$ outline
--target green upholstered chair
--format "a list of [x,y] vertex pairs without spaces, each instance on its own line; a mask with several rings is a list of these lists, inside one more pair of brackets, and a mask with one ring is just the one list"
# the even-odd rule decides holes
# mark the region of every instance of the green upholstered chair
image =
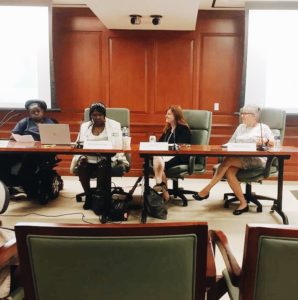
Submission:
[[113,224],[94,224],[90,225],[66,224],[20,223],[15,226],[21,271],[25,294],[25,299],[36,300],[80,300],[84,299],[127,300],[137,299],[148,300],[176,300],[204,299],[208,279],[207,264],[208,232],[207,223],[191,223]]
[[212,243],[217,246],[221,253],[226,266],[223,275],[213,287],[213,293],[216,289],[222,291],[216,296],[221,297],[225,292],[229,293],[230,299],[235,300],[269,300],[292,299],[298,299],[297,277],[298,261],[298,226],[272,225],[264,225],[248,224],[246,230],[243,261],[241,269],[230,249],[227,239],[223,232],[210,230],[210,234]]
[[[126,108],[106,108],[106,117],[107,117],[116,121],[120,123],[122,128],[125,127],[129,130],[130,126],[130,111]],[[121,165],[120,167],[116,165],[116,166],[112,167],[111,172],[112,177],[120,177],[122,176],[130,170],[130,166],[126,167],[125,171]],[[84,122],[86,122],[90,120],[89,115],[90,108],[86,108],[84,111]],[[86,194],[82,193],[79,193],[81,194],[76,195],[76,199],[79,203],[80,202],[82,201],[82,197]],[[131,158],[130,154],[126,154],[126,157],[130,164]],[[98,177],[97,179],[97,186],[98,188],[100,184],[100,180]]]
[[[204,173],[206,169],[206,158],[199,156],[191,156],[188,164],[175,166],[166,171],[166,176],[173,181],[173,185],[172,189],[169,189],[169,194],[182,199],[183,206],[187,206],[187,198],[184,196],[188,194],[192,195],[196,193],[197,191],[186,190],[178,187],[179,179],[183,179],[187,176],[194,174]],[[208,145],[210,140],[212,121],[212,112],[203,110],[196,110],[184,109],[183,112],[186,121],[190,127],[191,133],[191,145]]]
[[[5,244],[0,247],[0,270],[5,269],[3,268],[8,268],[17,261],[17,252],[16,241],[17,240],[13,239],[8,241]],[[7,299],[14,300],[22,300],[24,296],[24,292],[22,287],[18,286],[10,293],[10,294]],[[0,223],[1,225],[1,220]]]
[[[262,212],[262,205],[258,200],[277,200],[274,198],[270,197],[256,194],[252,192],[252,182],[261,183],[265,179],[275,176],[276,177],[278,173],[278,162],[277,158],[270,157],[272,158],[268,158],[265,168],[257,168],[249,170],[241,170],[237,173],[237,177],[239,181],[246,184],[245,193],[244,195],[248,203],[253,202],[257,207],[257,212]],[[262,108],[260,115],[260,122],[268,125],[272,131],[274,135],[280,136],[281,143],[283,142],[285,133],[286,116],[286,112],[284,110],[272,108]],[[228,208],[230,203],[233,202],[238,201],[234,193],[225,193],[224,195],[225,207]]]

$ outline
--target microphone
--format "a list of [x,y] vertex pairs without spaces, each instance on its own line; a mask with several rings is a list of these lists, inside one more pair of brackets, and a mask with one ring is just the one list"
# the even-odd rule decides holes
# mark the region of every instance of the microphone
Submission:
[[174,150],[178,151],[179,150],[179,146],[180,145],[176,144],[175,135],[175,129],[177,128],[175,128],[173,133],[174,139]]
[[80,142],[81,128],[82,123],[81,122],[78,136],[76,143],[76,146],[74,146],[78,149],[82,149],[83,147],[83,143],[81,140]]
[[258,151],[267,151],[268,149],[268,148],[265,144],[264,146],[263,139],[262,128],[262,124],[260,121],[260,125],[261,139],[261,145],[258,145],[257,148]]

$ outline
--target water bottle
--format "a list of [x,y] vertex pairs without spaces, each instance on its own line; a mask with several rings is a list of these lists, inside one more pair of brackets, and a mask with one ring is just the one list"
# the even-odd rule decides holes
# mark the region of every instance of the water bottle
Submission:
[[128,137],[129,135],[128,128],[127,127],[123,127],[122,130],[122,135],[123,139],[124,137]]
[[279,136],[274,136],[274,151],[279,151],[281,147],[281,145],[280,136],[278,135]]
[[127,127],[123,127],[122,130],[122,145],[124,149],[126,149],[130,147],[130,143],[131,139],[129,136],[128,128]]

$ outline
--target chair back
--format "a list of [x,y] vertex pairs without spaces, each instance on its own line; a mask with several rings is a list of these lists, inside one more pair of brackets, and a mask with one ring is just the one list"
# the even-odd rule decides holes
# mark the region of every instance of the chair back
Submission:
[[[107,117],[116,121],[120,123],[122,128],[125,127],[130,128],[130,113],[129,109],[125,108],[106,108],[106,117]],[[84,113],[84,122],[86,122],[90,120],[89,115],[90,108],[85,108]]]
[[298,299],[297,279],[298,261],[298,226],[272,225],[265,226],[251,225],[247,225],[242,270],[242,275],[240,285],[240,299],[247,300],[268,300],[291,299]]
[[196,110],[184,109],[183,112],[184,117],[186,121],[190,127],[191,133],[191,144],[194,145],[208,145],[209,143],[211,133],[212,119],[212,112],[204,110]]
[[283,142],[285,133],[286,119],[286,111],[282,110],[283,109],[271,108],[263,108],[261,109],[260,118],[260,122],[261,122],[269,126],[273,133],[275,136],[275,134],[280,136],[280,140],[282,144]]
[[204,299],[206,284],[206,274],[208,238],[208,225],[204,222],[183,223],[121,224],[101,224],[83,225],[71,224],[20,223],[15,225],[21,272],[26,299],[58,300],[73,299],[71,300],[92,299],[122,300],[141,299],[149,300],[162,299],[175,300]]

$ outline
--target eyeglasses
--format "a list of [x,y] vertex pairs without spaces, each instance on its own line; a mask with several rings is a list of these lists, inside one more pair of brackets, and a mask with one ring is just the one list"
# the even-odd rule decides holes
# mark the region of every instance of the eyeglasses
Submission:
[[247,113],[243,112],[245,113],[240,113],[240,115],[254,115],[254,113]]

